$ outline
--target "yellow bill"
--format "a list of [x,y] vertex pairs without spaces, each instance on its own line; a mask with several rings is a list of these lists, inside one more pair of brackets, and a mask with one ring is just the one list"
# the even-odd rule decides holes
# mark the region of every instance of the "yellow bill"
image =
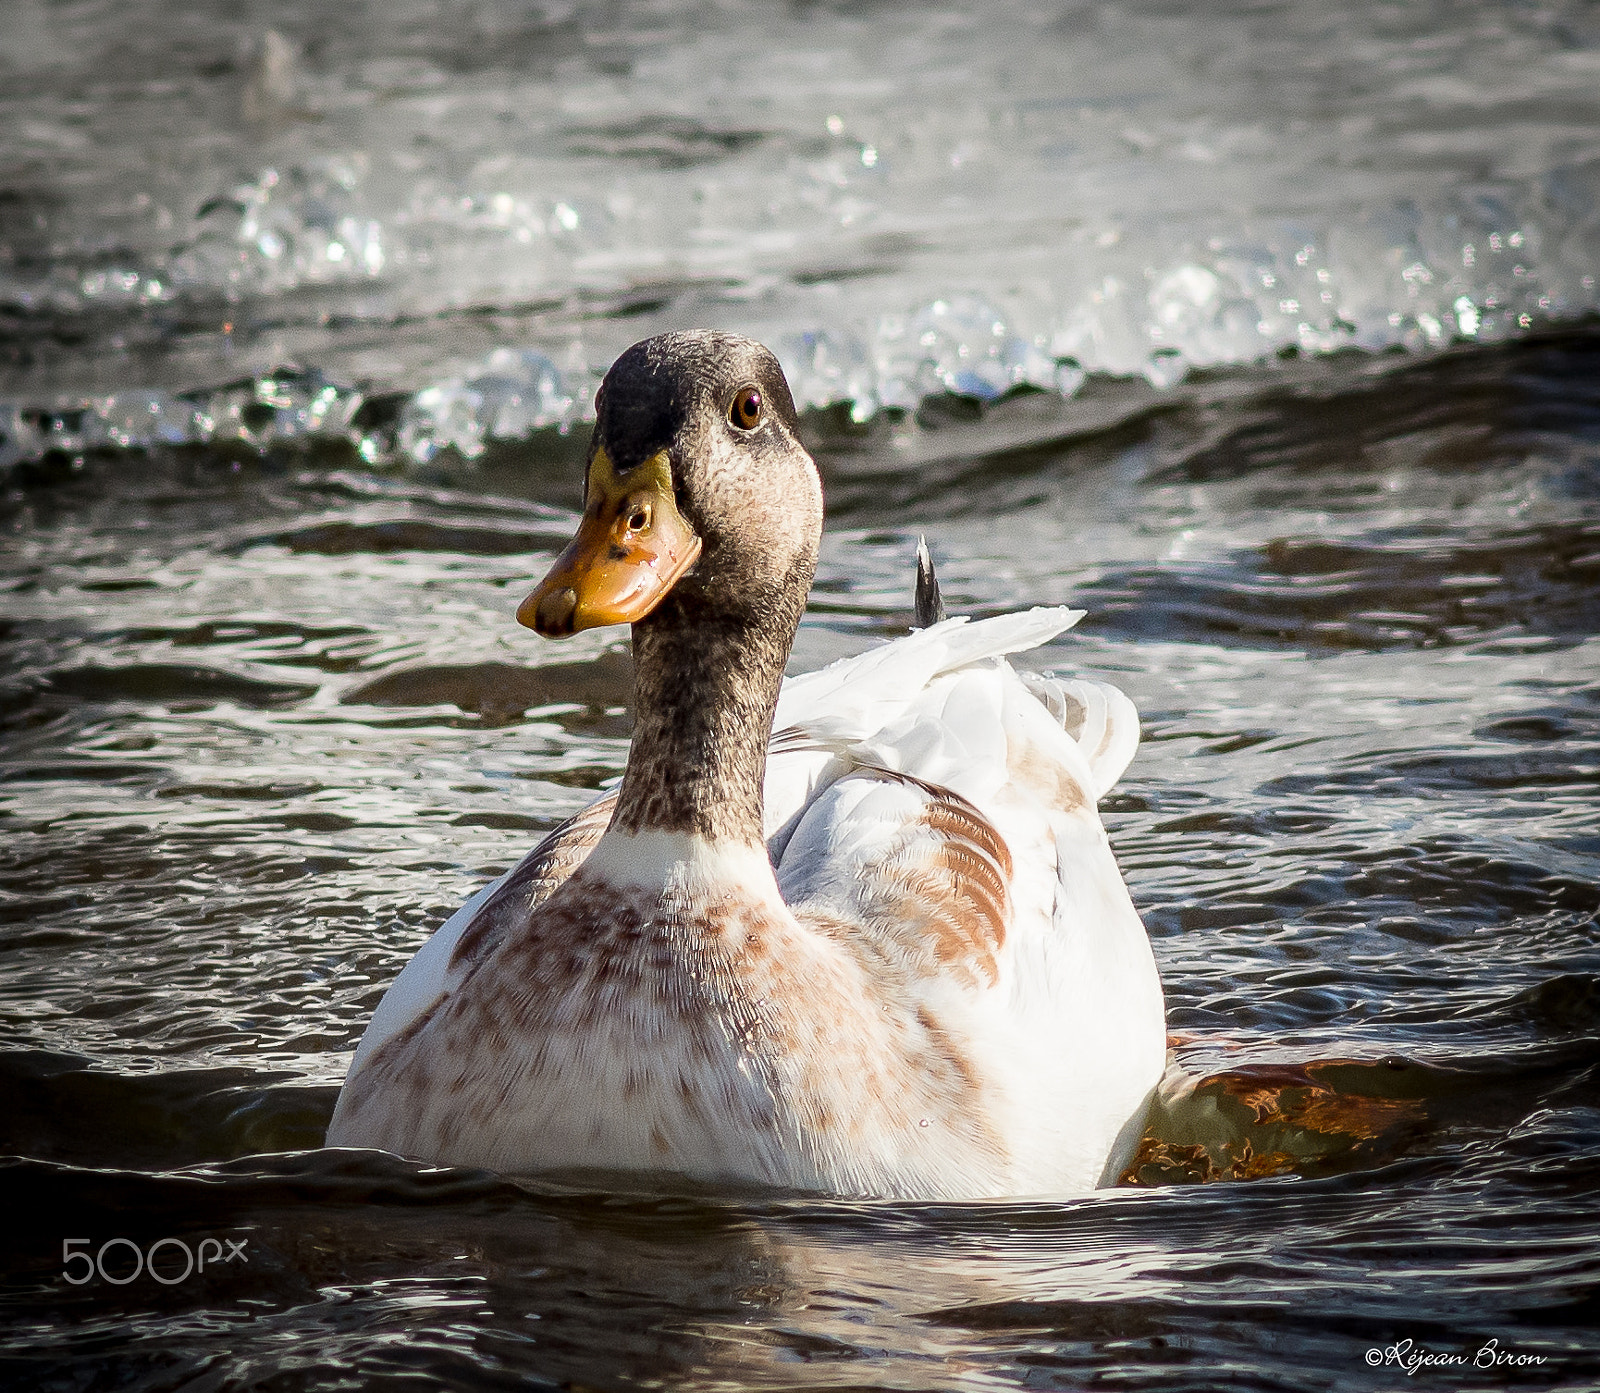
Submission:
[[519,606],[517,620],[547,638],[563,637],[583,629],[635,621],[647,615],[701,554],[701,541],[676,508],[669,458],[663,450],[620,479],[603,447],[595,453],[588,470],[586,507],[578,532],[544,580]]

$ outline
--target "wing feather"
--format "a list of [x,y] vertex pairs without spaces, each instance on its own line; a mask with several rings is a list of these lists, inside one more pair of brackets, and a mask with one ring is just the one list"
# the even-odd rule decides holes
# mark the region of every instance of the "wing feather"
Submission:
[[1008,846],[988,818],[962,796],[899,771],[865,766],[830,784],[809,808],[789,840],[776,874],[785,900],[803,921],[847,925],[871,951],[892,960],[911,975],[991,985],[998,980],[1000,956],[1009,930],[1012,862]]
[[1074,625],[1086,612],[1062,607],[1038,607],[975,622],[959,615],[829,666],[785,681],[776,714],[775,729],[798,725],[819,736],[859,741],[896,719],[939,676],[1001,656],[1037,647]]
[[1095,799],[1103,798],[1118,781],[1136,753],[1140,739],[1139,715],[1132,701],[1118,689],[1107,684],[1084,679],[1065,679],[1023,672],[1022,681],[1078,743],[1092,769]]

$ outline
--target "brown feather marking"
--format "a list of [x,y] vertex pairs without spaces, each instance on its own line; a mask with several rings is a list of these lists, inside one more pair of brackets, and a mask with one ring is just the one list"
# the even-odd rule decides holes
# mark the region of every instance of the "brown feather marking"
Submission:
[[993,984],[998,980],[998,957],[1006,939],[1009,904],[1008,882],[1013,867],[1008,849],[996,830],[977,810],[946,789],[937,789],[922,814],[922,823],[937,839],[916,888],[933,935],[933,954],[945,967],[964,965]]
[[[582,1040],[609,1041],[625,1060],[597,1114],[568,1112],[568,1127],[626,1113],[638,1119],[652,1163],[677,1169],[679,1137],[718,1133],[755,1154],[778,1145],[849,1187],[837,1160],[901,1138],[944,1138],[978,1168],[1004,1166],[1007,1151],[990,1118],[982,1081],[955,1038],[920,1007],[917,982],[931,967],[928,942],[907,925],[806,915],[802,924],[731,887],[707,901],[608,885],[582,873],[490,949],[488,962],[456,993],[382,1047],[348,1084],[343,1106],[363,1143],[430,1158],[484,1165],[496,1140],[534,1120],[526,1159],[496,1155],[491,1163],[513,1169],[571,1162],[572,1157],[542,1153],[539,1138],[560,1099],[581,1093]],[[838,952],[801,949],[815,935],[837,946]]]
[[917,1010],[917,1021],[927,1035],[942,1062],[959,1082],[962,1095],[967,1098],[976,1098],[981,1091],[982,1083],[971,1063],[954,1044],[949,1033],[933,1016],[926,1006],[919,1006]]
[[1009,916],[1009,880],[1014,868],[1010,851],[1001,835],[977,808],[953,791],[899,771],[865,765],[860,776],[896,781],[921,790],[927,799],[919,821],[908,826],[880,859],[861,867],[862,881],[855,901],[865,921],[929,971],[958,971],[972,981],[998,982],[998,957],[1006,938]]
[[929,803],[923,815],[930,830],[945,837],[941,855],[952,877],[956,892],[989,927],[993,947],[997,950],[1004,943],[1009,896],[1008,887],[1013,867],[1008,847],[992,824],[971,808],[955,802],[952,794]]
[[478,912],[457,941],[450,958],[450,970],[475,966],[504,936],[508,923],[526,917],[552,894],[587,857],[605,831],[615,807],[616,795],[611,794],[590,805],[554,829],[525,857]]
[[1016,732],[1007,729],[1007,766],[1016,784],[1031,791],[1047,805],[1070,815],[1093,814],[1095,801],[1076,776],[1050,753],[1041,754],[1033,742]]
[[772,1101],[747,1096],[711,1098],[704,1090],[732,1035],[752,1039],[756,1033],[731,988],[740,976],[739,964],[726,961],[726,944],[734,940],[717,924],[716,906],[678,904],[671,894],[659,898],[585,879],[486,944],[489,968],[376,1051],[364,1069],[346,1083],[345,1110],[353,1121],[375,1104],[389,1115],[382,1144],[406,1154],[434,1154],[439,1145],[418,1145],[421,1137],[454,1138],[463,1128],[493,1133],[532,1091],[564,1086],[548,1072],[546,1041],[566,1041],[567,1047],[625,1023],[638,1031],[639,1061],[622,1078],[620,1093],[653,1094],[665,1084],[651,1058],[661,1033],[678,1041],[695,1065],[690,1075],[673,1077],[691,1118],[713,1110],[745,1114],[742,1125],[759,1134],[774,1126]]
[[848,1149],[865,1149],[876,1129],[883,1126],[925,1139],[936,1135],[985,1166],[1004,1167],[1008,1150],[993,1122],[984,1083],[957,1041],[922,1002],[916,981],[928,963],[905,958],[903,925],[857,919],[811,906],[802,911],[798,920],[805,930],[837,945],[874,989],[860,1004],[863,1012],[819,1010],[802,995],[786,995],[779,1003],[780,1018],[788,1018],[782,1042],[801,1069],[798,1105],[808,1130],[830,1133]]
[[1012,874],[1013,866],[1008,846],[989,820],[971,803],[948,789],[924,784],[935,796],[925,815],[930,828],[970,842],[999,870],[999,895],[1004,896],[1004,884]]
[[998,957],[1006,938],[1010,910],[1009,887],[1014,861],[1003,837],[978,807],[952,790],[884,766],[862,763],[854,777],[876,778],[916,788],[928,798],[921,816],[880,860],[861,867],[863,879],[856,902],[862,915],[925,963],[925,969],[963,970],[971,982],[986,979],[992,986],[998,979]]

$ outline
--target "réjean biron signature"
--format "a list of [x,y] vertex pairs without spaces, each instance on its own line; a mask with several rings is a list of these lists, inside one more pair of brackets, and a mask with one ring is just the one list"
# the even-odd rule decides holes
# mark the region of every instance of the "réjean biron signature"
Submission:
[[1401,1367],[1408,1376],[1414,1375],[1421,1370],[1441,1368],[1450,1369],[1469,1368],[1482,1369],[1525,1368],[1545,1364],[1547,1356],[1521,1353],[1501,1348],[1497,1339],[1491,1337],[1473,1353],[1453,1353],[1430,1350],[1409,1338],[1398,1341],[1386,1347],[1369,1347],[1365,1353],[1366,1363],[1371,1366]]

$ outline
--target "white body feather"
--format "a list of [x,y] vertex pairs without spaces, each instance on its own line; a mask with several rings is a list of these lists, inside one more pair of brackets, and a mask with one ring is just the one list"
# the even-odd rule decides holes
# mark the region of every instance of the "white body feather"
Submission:
[[[842,1013],[832,1035],[810,1023],[799,1050],[843,1057],[770,1061],[764,1075],[734,1050],[710,1092],[727,1100],[726,1126],[666,1088],[618,1107],[646,1081],[712,1066],[656,1026],[640,1024],[638,1002],[618,1002],[614,1019],[567,1043],[536,1042],[540,1060],[559,1049],[561,1087],[522,1104],[529,1117],[508,1117],[517,1090],[500,1088],[501,1111],[476,1148],[442,1100],[437,1120],[347,1114],[345,1092],[329,1132],[330,1145],[382,1145],[513,1170],[555,1165],[649,1166],[666,1152],[677,1170],[847,1192],[955,1197],[1080,1191],[1114,1179],[1131,1155],[1165,1061],[1164,1005],[1150,945],[1114,860],[1094,804],[1122,774],[1138,743],[1137,714],[1125,695],[1099,683],[1017,674],[1003,656],[1045,642],[1077,621],[1081,611],[1039,609],[984,621],[949,620],[783,685],[764,789],[769,858],[669,834],[605,834],[580,870],[586,881],[689,901],[732,887],[778,923],[795,981],[816,991],[821,1016],[834,998],[883,1003],[880,1016]],[[1005,930],[998,947],[929,972],[905,967],[922,946],[903,924],[882,922],[881,906],[940,851],[929,817],[960,814],[963,800],[993,827],[1009,855]],[[413,958],[379,1006],[350,1068],[354,1082],[379,1048],[443,1008],[473,972],[451,957],[498,881],[470,900]],[[939,1112],[952,1096],[886,1057],[922,1028],[900,1018],[931,1026],[968,1086],[962,1095],[999,1146],[972,1146],[966,1120]],[[831,1104],[757,1135],[740,1118],[803,1085]],[[853,1050],[863,1076],[904,1080],[869,1108],[849,1097]],[[811,921],[860,923],[866,950],[806,929]],[[812,1116],[851,1118],[831,1129]],[[794,1145],[771,1140],[800,1130]],[[640,1073],[641,1048],[654,1072]]]

